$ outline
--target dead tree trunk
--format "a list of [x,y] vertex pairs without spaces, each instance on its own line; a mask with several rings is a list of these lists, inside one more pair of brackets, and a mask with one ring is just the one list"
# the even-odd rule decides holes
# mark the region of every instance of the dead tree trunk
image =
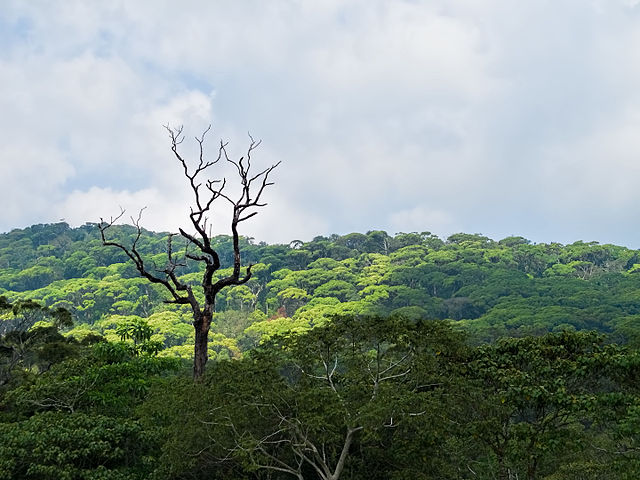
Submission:
[[[142,210],[136,219],[131,219],[138,232],[131,246],[127,246],[107,238],[108,229],[125,214],[124,210],[108,222],[101,219],[99,227],[103,244],[121,249],[134,263],[140,275],[152,283],[161,285],[171,294],[166,303],[190,305],[192,311],[195,334],[194,359],[194,378],[198,379],[204,374],[208,356],[208,334],[211,326],[217,294],[225,287],[245,284],[251,277],[251,263],[243,271],[239,241],[238,225],[258,213],[257,208],[265,206],[261,199],[264,190],[273,183],[269,182],[269,176],[280,162],[254,174],[251,170],[251,154],[261,143],[252,138],[246,154],[237,161],[230,158],[227,153],[227,143],[221,142],[215,160],[204,160],[204,139],[210,127],[196,140],[199,146],[199,156],[197,166],[192,170],[177,149],[184,140],[181,128],[175,129],[165,126],[171,138],[171,150],[180,164],[193,192],[194,200],[189,216],[194,232],[179,229],[180,236],[186,240],[186,247],[176,256],[173,251],[172,240],[177,234],[170,235],[167,244],[168,264],[162,269],[146,264],[137,247],[142,231],[140,225]],[[231,230],[232,234],[234,258],[232,274],[215,280],[214,275],[221,267],[219,255],[211,244],[209,216],[215,201],[220,199],[228,204],[232,210]],[[225,190],[227,183],[226,178],[218,179],[204,178],[205,171],[222,160],[234,166],[237,172],[241,192],[239,197],[233,198]],[[192,286],[179,279],[180,268],[186,266],[185,259],[202,262],[205,268],[200,285],[205,300],[202,306],[193,293]]]
[[211,315],[198,315],[198,319],[195,319],[196,315],[194,315],[195,342],[194,347],[194,371],[193,369],[194,378],[199,378],[204,374],[206,365],[208,358],[208,335],[211,325],[212,318]]

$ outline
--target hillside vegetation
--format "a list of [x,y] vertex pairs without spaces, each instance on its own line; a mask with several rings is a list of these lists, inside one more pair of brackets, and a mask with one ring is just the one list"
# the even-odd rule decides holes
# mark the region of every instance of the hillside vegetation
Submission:
[[[632,480],[640,477],[640,291],[638,250],[594,243],[534,244],[518,236],[495,241],[481,235],[457,234],[443,240],[427,232],[389,235],[379,230],[273,246],[242,238],[243,261],[255,264],[248,283],[221,291],[217,301],[206,376],[194,383],[188,370],[194,341],[190,311],[164,303],[165,292],[142,279],[120,250],[103,247],[95,224],[74,228],[62,223],[36,226],[0,235],[0,479],[79,479],[96,480],[245,479],[349,480],[459,479]],[[166,234],[143,231],[137,248],[161,269],[166,264]],[[213,241],[223,266],[232,264],[230,237],[218,236]],[[198,264],[187,260],[180,274],[184,281],[197,285],[202,274]],[[134,241],[136,227],[113,227],[113,235],[123,244]]]
[[[495,241],[481,235],[455,234],[444,241],[429,233],[401,233],[392,237],[378,230],[365,234],[355,233],[342,236],[318,237],[309,242],[293,241],[288,245],[269,245],[242,238],[243,262],[255,264],[253,278],[245,285],[224,289],[217,299],[214,342],[225,355],[235,355],[270,335],[291,331],[304,331],[335,315],[385,315],[404,310],[432,319],[449,319],[469,333],[474,343],[492,341],[501,336],[520,336],[566,330],[597,330],[611,335],[615,341],[637,343],[639,338],[634,326],[640,317],[640,252],[619,246],[579,242],[571,244],[533,244],[518,236]],[[178,355],[188,352],[190,316],[187,311],[161,303],[166,293],[138,277],[137,271],[120,250],[102,247],[96,225],[89,224],[74,229],[63,223],[37,226],[0,235],[0,294],[11,300],[32,299],[54,308],[62,307],[73,313],[77,334],[88,331],[109,335],[119,322],[147,318],[158,340]],[[159,267],[166,265],[166,234],[144,231],[137,248]],[[233,264],[230,237],[217,236],[214,242],[223,266]],[[198,263],[187,261],[180,278],[197,285],[201,275]],[[116,239],[131,244],[136,229],[125,226],[116,229]],[[223,269],[216,274],[223,276],[229,272]]]

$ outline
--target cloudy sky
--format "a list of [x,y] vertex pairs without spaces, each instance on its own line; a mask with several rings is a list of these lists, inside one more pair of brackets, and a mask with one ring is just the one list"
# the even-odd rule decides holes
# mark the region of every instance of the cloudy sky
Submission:
[[[282,161],[274,175],[275,185],[265,194],[269,205],[242,231],[258,240],[281,242],[329,234],[383,229],[389,232],[430,231],[442,236],[457,232],[482,233],[498,240],[514,233],[537,242],[595,240],[640,248],[640,5],[640,0],[334,0],[126,1],[3,1],[0,17],[0,187],[4,200],[0,216],[0,231],[63,219],[75,225],[146,206],[143,224],[149,229],[174,231],[183,224],[190,200],[179,166],[171,156],[165,124],[185,126],[185,156],[193,153],[193,137],[212,123],[207,145],[212,156],[221,138],[229,141],[230,154],[241,156],[248,143],[247,131],[264,142],[253,158],[258,167]],[[226,232],[225,217],[218,218],[217,231]]]

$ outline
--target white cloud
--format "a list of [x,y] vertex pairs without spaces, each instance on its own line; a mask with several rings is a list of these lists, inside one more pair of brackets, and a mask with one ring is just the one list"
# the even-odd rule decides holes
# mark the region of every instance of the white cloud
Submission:
[[460,230],[453,217],[447,212],[440,210],[432,210],[425,206],[420,205],[412,208],[395,212],[390,215],[389,222],[393,228],[391,233],[404,232],[416,232],[429,231],[444,238]]
[[[146,189],[134,192],[124,191],[115,191],[108,188],[91,187],[88,191],[72,191],[60,202],[52,207],[54,216],[61,216],[68,223],[72,225],[81,225],[87,222],[98,222],[102,219],[109,221],[118,216],[121,212],[120,208],[125,209],[126,213],[121,219],[127,223],[131,223],[131,217],[137,218],[140,211],[144,208],[142,226],[148,223],[163,231],[173,231],[177,229],[167,224],[166,218],[172,216],[172,202],[163,203],[161,199],[160,193],[153,189]],[[149,205],[154,205],[150,209]]]
[[183,219],[191,196],[161,125],[185,125],[184,156],[194,159],[193,137],[213,122],[206,151],[214,155],[220,138],[228,139],[233,156],[243,155],[248,131],[265,142],[256,155],[256,166],[283,161],[269,193],[270,203],[246,230],[260,240],[279,241],[382,227],[387,230],[480,231],[487,234],[532,234],[537,241],[577,237],[604,238],[637,245],[636,234],[620,220],[634,216],[640,195],[635,187],[640,143],[636,140],[640,105],[640,27],[636,1],[444,1],[423,2],[368,0],[308,2],[289,1],[263,2],[183,2],[178,9],[172,2],[89,2],[72,0],[62,3],[9,1],[0,16],[5,32],[0,34],[0,101],[3,142],[0,161],[0,188],[12,197],[11,207],[0,221],[0,230],[64,217],[77,224],[116,212],[119,204],[133,211],[146,204],[145,227],[174,230]]
[[564,206],[574,215],[580,215],[584,206],[601,211],[608,216],[617,216],[624,212],[626,206],[638,201],[637,185],[640,174],[640,113],[640,109],[629,111],[606,122],[601,123],[593,135],[550,147],[547,151],[542,164],[541,181],[549,187],[550,199],[554,199],[552,208],[558,208],[557,200],[561,199]]
[[2,222],[7,226],[17,226],[26,218],[33,223],[44,221],[58,221],[51,218],[50,205],[62,196],[61,187],[64,183],[73,173],[73,168],[62,154],[51,148],[13,141],[0,146],[0,188],[4,201],[2,212]]
[[265,241],[271,243],[281,242],[286,243],[294,239],[307,241],[328,231],[330,227],[330,223],[324,215],[320,215],[316,212],[310,211],[297,205],[279,191],[277,187],[272,187],[272,190],[265,193],[265,201],[269,204],[260,210],[258,215],[249,220],[241,226],[241,234],[254,237],[257,241]]

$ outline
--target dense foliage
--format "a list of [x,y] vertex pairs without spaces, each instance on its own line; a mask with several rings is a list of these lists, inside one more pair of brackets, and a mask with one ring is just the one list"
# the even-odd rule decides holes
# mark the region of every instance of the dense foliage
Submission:
[[213,363],[202,381],[194,383],[184,366],[123,342],[113,344],[100,340],[80,346],[45,370],[29,369],[21,380],[2,388],[0,431],[0,478],[15,479],[268,479],[549,479],[635,479],[640,475],[640,396],[637,380],[640,370],[640,356],[633,350],[608,343],[595,332],[550,333],[539,337],[503,338],[490,345],[472,347],[446,322],[395,314],[390,317],[339,317],[306,333],[275,337],[238,360],[223,360]]
[[[211,362],[204,380],[194,383],[187,371],[194,337],[189,312],[162,303],[166,293],[141,279],[120,251],[103,248],[94,224],[73,229],[64,224],[37,226],[0,235],[0,479],[417,479],[634,479],[640,477],[640,357],[638,353],[640,302],[638,251],[596,243],[532,244],[519,236],[495,241],[480,235],[456,234],[443,241],[430,233],[388,234],[376,231],[273,246],[242,239],[245,261],[257,264],[248,284],[221,291],[210,341]],[[143,232],[137,247],[160,267],[166,260],[166,234]],[[232,250],[228,236],[214,238],[222,263],[230,266]],[[202,273],[196,263],[186,262],[180,277],[195,284]],[[137,233],[133,227],[113,228],[118,240],[125,244]]]
[[[293,241],[288,245],[269,245],[242,238],[243,262],[255,264],[253,277],[247,284],[223,290],[217,298],[215,324],[212,330],[211,356],[236,357],[265,337],[292,331],[305,331],[335,315],[374,314],[384,316],[408,307],[431,319],[451,319],[471,334],[473,342],[492,341],[501,336],[522,336],[552,331],[593,329],[610,334],[617,342],[640,342],[635,325],[640,313],[640,259],[638,251],[618,246],[579,242],[571,244],[532,244],[521,236],[495,241],[481,235],[455,234],[444,241],[427,232],[390,235],[378,230],[364,234],[354,233],[342,236],[318,237],[309,242]],[[95,224],[74,228],[62,223],[36,226],[0,235],[0,293],[12,301],[34,299],[51,308],[64,308],[72,313],[76,323],[75,336],[95,332],[115,341],[118,324],[146,319],[154,330],[154,338],[168,348],[171,354],[190,356],[191,319],[186,310],[163,304],[167,293],[141,279],[122,251],[103,247]],[[166,235],[144,231],[137,248],[159,267],[166,263]],[[218,236],[212,240],[224,266],[233,265],[233,254],[230,237]],[[180,279],[196,284],[202,275],[198,262],[186,261]],[[114,238],[124,244],[131,243],[136,231],[134,227],[114,227]],[[217,275],[229,274],[223,267]]]

